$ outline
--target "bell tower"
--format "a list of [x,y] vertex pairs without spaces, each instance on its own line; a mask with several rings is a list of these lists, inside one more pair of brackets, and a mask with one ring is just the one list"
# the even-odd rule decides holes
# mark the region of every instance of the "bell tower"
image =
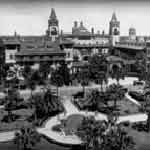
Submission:
[[113,41],[111,41],[113,46],[115,45],[115,43],[120,41],[120,22],[117,20],[115,12],[114,12],[111,19],[109,26],[109,35],[111,36],[111,40]]
[[51,12],[48,22],[48,30],[46,32],[47,36],[51,38],[51,41],[56,41],[57,37],[58,39],[59,33],[59,22],[56,15],[54,8],[53,9],[52,7]]

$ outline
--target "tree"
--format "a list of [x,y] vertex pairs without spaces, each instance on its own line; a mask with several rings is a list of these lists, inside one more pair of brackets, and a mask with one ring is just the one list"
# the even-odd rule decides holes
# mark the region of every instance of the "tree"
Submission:
[[146,124],[147,132],[150,132],[150,96],[148,91],[146,94],[145,92],[145,104],[144,102],[143,107],[145,111],[147,114],[147,119]]
[[117,100],[118,101],[123,99],[125,95],[125,91],[123,90],[122,86],[121,86],[117,84],[111,84],[107,89],[106,93],[107,92],[109,96],[109,99],[114,101],[114,109],[116,109],[117,104]]
[[89,81],[89,72],[88,68],[85,68],[89,66],[87,66],[84,68],[80,71],[79,70],[78,76],[79,77],[77,77],[81,84],[83,88],[83,92],[85,96],[85,86],[88,85]]
[[33,97],[33,93],[32,95],[33,90],[35,90],[37,84],[42,80],[38,71],[33,71],[35,72],[32,72],[27,76],[26,81],[27,85],[31,92],[31,99]]
[[93,55],[89,60],[89,69],[90,79],[96,82],[97,83],[101,84],[101,89],[103,92],[103,88],[102,85],[103,87],[103,82],[107,83],[107,81],[108,73],[107,75],[108,69],[108,63],[105,56],[104,55],[98,56],[100,55]]
[[47,80],[48,76],[49,72],[50,74],[51,69],[50,64],[48,62],[44,62],[40,64],[39,72],[42,74],[42,78],[46,80]]
[[93,150],[100,150],[98,149],[105,150],[134,150],[135,148],[135,143],[132,137],[128,135],[128,134],[125,130],[121,125],[116,125],[116,124],[112,126],[108,126],[108,123],[104,121],[97,121],[92,117],[90,118],[84,118],[82,122],[80,127],[78,129],[77,135],[80,137],[83,142],[83,143],[85,146],[86,150],[92,149]]
[[111,149],[116,150],[135,150],[135,143],[132,136],[129,136],[127,132],[126,132],[124,128],[119,125],[114,125],[116,126],[112,126],[105,135],[102,144],[103,145],[102,150],[113,150]]
[[104,92],[100,92],[97,90],[93,90],[89,93],[88,93],[86,98],[85,105],[86,105],[91,108],[95,110],[96,111],[100,111],[100,107],[105,106],[103,105],[107,105],[107,102],[105,98],[106,96]]
[[[5,99],[5,110],[9,111],[7,112],[9,113],[5,116],[4,117],[3,119],[4,120],[8,122],[14,121],[16,118],[15,119],[16,115],[13,114],[12,111],[13,110],[17,107],[18,102],[20,102],[19,95],[19,93],[15,90],[17,89],[11,88],[10,88],[7,93],[7,95]],[[4,118],[8,118],[6,119],[4,119]]]
[[18,150],[29,150],[36,146],[36,144],[40,142],[41,138],[41,137],[36,130],[32,127],[22,127],[19,132],[18,130],[15,134],[14,140],[14,144],[16,145]]
[[92,117],[88,118],[89,117],[85,117],[82,122],[78,129],[77,134],[81,139],[82,140],[84,145],[85,145],[85,149],[88,150],[90,149],[95,150],[101,149],[101,145],[102,139],[104,135],[106,129],[106,125],[104,121],[94,121],[96,120]]
[[125,75],[125,71],[123,67],[120,67],[117,66],[113,67],[113,68],[111,72],[111,77],[115,79],[116,79],[117,83],[118,84],[119,84],[119,80],[122,79],[124,79]]
[[35,112],[34,110],[34,116],[35,122],[39,123],[41,121],[38,119],[42,119],[46,117],[47,118],[49,116],[53,116],[53,115],[63,111],[64,109],[63,105],[62,104],[57,98],[55,95],[52,95],[51,91],[48,89],[45,93],[39,94],[34,95],[30,102],[31,107],[34,108]]
[[145,70],[147,70],[146,67],[146,55],[143,53],[145,52],[141,53],[137,53],[137,54],[135,58],[136,62],[135,60],[135,68],[136,68],[139,81],[144,80],[146,80],[147,71]]
[[59,87],[64,85],[63,78],[59,73],[59,72],[60,71],[56,70],[52,73],[51,77],[51,81],[52,85],[56,86],[57,88],[57,98],[58,96],[59,88],[58,90]]
[[67,64],[63,63],[63,65],[62,63],[58,69],[58,74],[62,77],[63,81],[63,82],[65,85],[69,85],[70,81],[70,72],[68,66],[67,68]]
[[26,79],[28,76],[28,74],[29,76],[32,71],[30,66],[29,65],[25,65],[23,71],[23,77]]

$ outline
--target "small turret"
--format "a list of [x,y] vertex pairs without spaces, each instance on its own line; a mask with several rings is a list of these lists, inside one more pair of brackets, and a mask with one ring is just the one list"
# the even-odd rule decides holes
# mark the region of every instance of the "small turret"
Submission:
[[48,22],[48,30],[46,32],[47,36],[51,38],[52,42],[53,41],[57,40],[55,39],[58,38],[59,34],[59,24],[55,11],[53,7],[51,10],[51,12]]
[[109,34],[111,37],[112,45],[115,45],[115,43],[120,41],[120,23],[117,19],[115,12],[112,14],[112,16],[109,26]]

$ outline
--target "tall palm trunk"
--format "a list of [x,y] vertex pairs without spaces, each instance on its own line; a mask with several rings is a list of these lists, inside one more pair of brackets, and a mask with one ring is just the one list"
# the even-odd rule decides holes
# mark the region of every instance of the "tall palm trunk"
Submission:
[[117,102],[117,101],[118,100],[114,99],[114,107],[116,110]]
[[8,122],[11,121],[12,121],[12,111],[10,110],[8,110]]
[[56,91],[57,89],[57,99],[59,95],[59,88],[58,85]]
[[31,88],[30,90],[31,100],[33,97],[33,93]]
[[103,92],[103,83],[101,83],[101,92]]
[[83,95],[85,98],[85,86],[84,85],[82,87],[83,91]]

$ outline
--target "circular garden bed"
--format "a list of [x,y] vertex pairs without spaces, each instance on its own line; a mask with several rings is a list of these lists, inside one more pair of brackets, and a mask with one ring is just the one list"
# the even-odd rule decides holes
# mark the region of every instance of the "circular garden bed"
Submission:
[[84,116],[83,115],[75,114],[74,114],[69,116],[68,115],[67,119],[61,120],[61,123],[54,126],[53,126],[52,130],[56,132],[61,132],[63,131],[67,137],[67,135],[72,135],[76,133],[78,129],[81,124],[83,119],[84,119]]

